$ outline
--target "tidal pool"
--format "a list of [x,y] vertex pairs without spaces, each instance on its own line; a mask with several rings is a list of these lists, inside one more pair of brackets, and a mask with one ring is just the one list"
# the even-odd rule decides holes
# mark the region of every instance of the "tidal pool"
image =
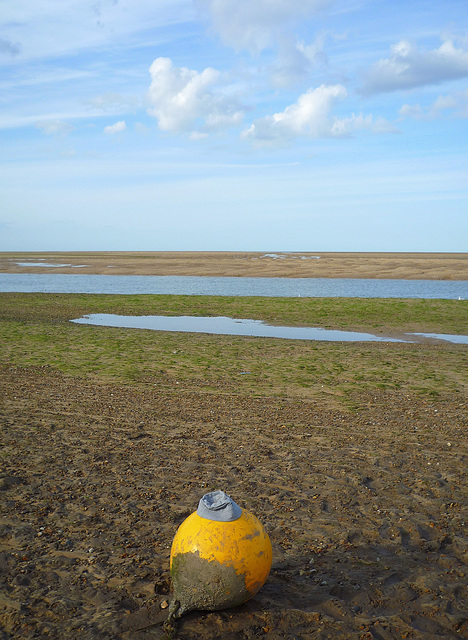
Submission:
[[291,339],[302,340],[359,342],[368,341],[416,343],[426,339],[463,344],[468,344],[468,336],[430,333],[408,333],[399,338],[384,336],[377,336],[369,333],[335,330],[313,327],[298,327],[269,325],[260,320],[244,319],[237,319],[226,317],[170,316],[126,316],[114,314],[91,314],[70,321],[79,324],[84,324],[125,328],[146,329],[160,331],[198,333]]
[[78,319],[71,320],[73,323],[129,328],[147,329],[161,331],[200,333],[291,339],[329,341],[374,341],[397,342],[412,342],[411,338],[407,340],[378,336],[366,333],[308,327],[294,327],[269,325],[260,320],[244,319],[235,319],[227,317],[162,316],[124,316],[112,314],[90,314]]
[[447,334],[429,333],[418,333],[410,334],[416,336],[421,336],[427,338],[447,341],[458,344],[468,344],[468,336],[464,335]]
[[35,267],[60,268],[64,267],[81,268],[87,265],[76,265],[65,263],[61,264],[57,263],[37,262],[16,262],[15,265],[22,267]]

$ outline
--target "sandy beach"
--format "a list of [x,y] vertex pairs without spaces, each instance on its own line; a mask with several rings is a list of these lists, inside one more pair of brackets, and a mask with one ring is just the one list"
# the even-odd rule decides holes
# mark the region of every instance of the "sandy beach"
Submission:
[[465,399],[455,396],[432,402],[389,391],[362,398],[362,408],[356,413],[323,408],[320,403],[289,398],[244,398],[224,384],[217,393],[207,393],[199,386],[162,378],[137,387],[98,383],[61,375],[47,368],[6,368],[1,369],[3,442],[1,590],[0,622],[4,638],[110,638],[132,640],[163,637],[160,628],[171,583],[168,567],[170,544],[178,526],[206,491],[221,487],[262,520],[271,537],[274,554],[273,568],[267,584],[254,599],[238,608],[222,612],[189,614],[180,622],[180,639],[289,638],[385,639],[416,638],[459,638],[468,636],[467,559],[466,532],[468,493],[466,433],[468,412]]
[[[425,253],[311,253],[196,252],[73,252],[7,253],[0,253],[0,273],[57,273],[123,275],[179,275],[234,277],[284,277],[307,278],[358,278],[468,280],[468,253],[447,254]],[[41,261],[50,266],[40,266]]]
[[[313,393],[300,386],[281,391],[266,381],[258,394],[254,386],[243,388],[229,372],[206,378],[184,373],[181,347],[171,347],[171,356],[181,375],[153,368],[146,376],[128,384],[91,374],[62,373],[48,362],[28,364],[27,352],[21,365],[5,362],[0,368],[1,469],[0,478],[0,639],[33,638],[148,640],[164,637],[162,627],[170,597],[169,553],[178,525],[193,511],[203,493],[220,488],[262,521],[273,544],[273,567],[267,583],[251,601],[226,611],[188,613],[180,622],[178,636],[181,640],[293,639],[384,640],[468,638],[467,548],[468,496],[468,406],[460,363],[466,358],[466,345],[394,345],[382,343],[372,348],[372,361],[386,365],[386,385],[361,388],[357,377],[351,386],[353,404],[342,403],[340,387],[330,373],[328,387]],[[79,342],[85,328],[67,328],[65,298],[57,295],[41,318],[26,310],[16,322],[5,310],[5,320],[19,342],[28,325],[41,343],[56,335],[77,352],[66,336]],[[424,390],[408,378],[392,385],[392,372],[409,353],[415,353],[421,366],[427,361],[432,383]],[[344,349],[341,363],[334,359],[342,383],[352,360],[365,369],[364,349],[357,346]],[[437,363],[448,348],[458,364],[443,380],[444,390],[437,389]],[[195,347],[223,351],[219,344],[206,338]],[[108,345],[123,344],[123,338],[106,331]],[[300,357],[312,356],[313,345],[303,345]],[[149,331],[144,338],[148,355],[152,339]],[[86,333],[105,347],[101,334]],[[54,304],[65,309],[54,318]],[[264,368],[272,365],[264,351]],[[89,337],[88,358],[94,357]]]

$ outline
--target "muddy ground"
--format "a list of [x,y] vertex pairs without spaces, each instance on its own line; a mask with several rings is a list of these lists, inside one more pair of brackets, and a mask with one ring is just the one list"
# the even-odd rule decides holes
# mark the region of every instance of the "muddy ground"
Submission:
[[138,385],[120,385],[64,376],[48,368],[2,368],[0,374],[2,441],[0,595],[0,638],[38,638],[144,640],[162,637],[161,625],[170,588],[168,565],[171,541],[180,522],[195,509],[202,494],[220,488],[261,520],[272,538],[273,569],[265,586],[251,601],[235,609],[212,613],[190,613],[180,622],[180,639],[350,639],[468,638],[467,549],[468,461],[466,435],[468,416],[466,399],[455,393],[433,400],[389,390],[362,396],[359,411],[338,410],[296,398],[239,396],[234,383],[208,389],[202,381],[185,382],[165,377],[151,378]]
[[221,252],[17,252],[0,252],[0,273],[50,273],[122,275],[144,275],[242,277],[346,278],[468,280],[468,253],[371,253],[305,252],[299,253]]

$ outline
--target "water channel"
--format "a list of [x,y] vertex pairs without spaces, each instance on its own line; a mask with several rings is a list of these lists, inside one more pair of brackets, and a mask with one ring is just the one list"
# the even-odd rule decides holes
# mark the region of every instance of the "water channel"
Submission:
[[188,276],[143,276],[64,274],[11,274],[1,273],[0,278],[0,292],[82,293],[97,294],[152,294],[287,297],[347,297],[370,298],[415,298],[438,299],[468,299],[468,281],[409,280],[373,279],[283,278],[208,277]]

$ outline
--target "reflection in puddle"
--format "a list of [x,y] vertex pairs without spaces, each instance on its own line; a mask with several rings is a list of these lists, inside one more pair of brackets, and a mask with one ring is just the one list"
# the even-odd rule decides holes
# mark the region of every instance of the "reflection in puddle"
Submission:
[[160,316],[123,316],[111,314],[92,314],[71,321],[75,323],[128,328],[146,329],[164,331],[202,333],[243,336],[326,341],[373,341],[396,342],[411,342],[411,340],[406,340],[377,336],[365,333],[306,327],[290,327],[269,325],[259,320],[243,319],[234,319],[226,317]]

